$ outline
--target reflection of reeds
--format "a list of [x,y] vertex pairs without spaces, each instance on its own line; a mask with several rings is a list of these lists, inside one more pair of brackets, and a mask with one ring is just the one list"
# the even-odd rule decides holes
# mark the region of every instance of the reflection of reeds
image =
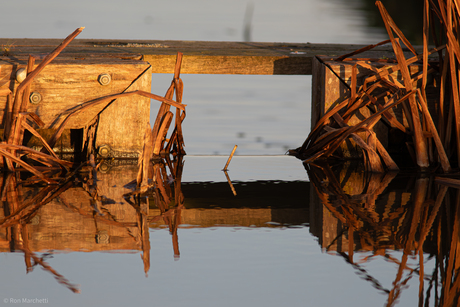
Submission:
[[[134,208],[136,218],[129,221],[120,221],[116,215],[111,213],[107,206],[115,202],[100,194],[100,189],[94,167],[84,170],[77,170],[60,179],[61,184],[40,186],[33,181],[19,181],[19,171],[0,178],[1,198],[3,202],[3,217],[0,221],[0,228],[9,244],[9,251],[22,251],[24,254],[27,271],[31,271],[34,265],[38,264],[55,276],[56,280],[64,285],[74,292],[80,292],[79,288],[70,282],[56,271],[32,250],[29,232],[33,224],[34,218],[42,216],[46,206],[63,207],[74,216],[80,216],[89,222],[82,225],[77,224],[73,221],[62,221],[65,225],[59,223],[60,216],[56,216],[57,221],[54,221],[53,227],[69,227],[73,229],[80,229],[80,227],[91,229],[95,228],[94,239],[97,244],[110,244],[109,237],[102,237],[107,226],[125,231],[126,235],[135,245],[140,247],[143,253],[144,270],[148,272],[150,265],[150,248],[148,226],[148,206],[145,199],[137,198],[131,203]],[[77,190],[82,191],[81,187],[87,194],[86,198],[84,191],[76,201],[72,197]],[[39,246],[47,248],[51,248],[35,239],[32,243],[35,248]],[[48,228],[43,224],[38,233]],[[68,248],[74,245],[62,244]],[[123,212],[129,212],[128,208],[124,208]],[[84,247],[92,245],[83,243]],[[61,235],[69,236],[69,232]],[[27,187],[27,194],[23,191]],[[94,226],[88,228],[88,224]],[[53,235],[59,235],[53,231]],[[78,230],[76,236],[80,235]]]
[[61,185],[47,186],[41,189],[35,196],[30,199],[23,201],[21,196],[22,194],[21,187],[17,181],[16,174],[11,174],[2,180],[2,198],[5,216],[0,222],[0,228],[5,228],[10,235],[9,239],[12,252],[18,250],[24,253],[27,270],[29,273],[35,265],[39,265],[44,269],[54,275],[57,281],[76,293],[80,292],[79,288],[75,285],[71,283],[54,269],[40,257],[30,250],[28,245],[28,224],[37,213],[39,209],[57,197],[63,192],[73,185],[74,176],[67,177]]
[[[181,155],[175,156],[172,162],[168,154],[162,158],[158,158],[154,160],[151,171],[152,175],[150,184],[152,188],[147,195],[151,197],[151,201],[160,211],[159,215],[149,217],[142,222],[142,226],[153,222],[157,222],[161,220],[167,225],[172,236],[174,257],[178,259],[180,255],[178,237],[178,227],[181,223],[181,211],[184,207],[184,198],[181,187],[181,182],[183,163]],[[125,195],[125,199],[130,200],[132,196],[135,199],[139,197],[140,191],[137,190]],[[145,212],[142,217],[146,217]]]
[[[368,59],[350,58],[361,52],[379,45],[372,45],[359,51],[336,58],[336,63],[346,63],[353,66],[351,76],[351,86],[342,81],[348,88],[348,97],[326,113],[316,124],[302,146],[290,153],[308,162],[332,157],[343,142],[352,138],[362,150],[368,171],[381,172],[385,169],[396,170],[396,164],[376,137],[372,128],[381,120],[394,129],[399,130],[413,141],[405,143],[416,165],[422,169],[439,164],[444,172],[450,171],[452,163],[460,164],[460,103],[458,83],[459,77],[457,68],[460,63],[460,48],[458,32],[460,17],[458,6],[452,1],[425,1],[424,3],[423,52],[419,55],[394,22],[380,1],[376,2],[392,44],[396,61],[392,59]],[[429,78],[435,78],[439,97],[436,107],[428,107],[427,89]],[[352,116],[364,108],[371,112],[368,117],[351,124]],[[410,65],[421,61],[421,72],[411,75]],[[358,89],[357,70],[368,70]],[[402,42],[413,55],[407,59],[403,52]],[[431,33],[436,48],[429,50],[429,37]],[[397,106],[402,106],[402,119],[395,116]],[[369,61],[388,64],[380,68],[370,65]],[[438,55],[438,60],[428,61],[431,54]],[[401,80],[394,77],[396,71],[401,75]]]
[[[179,52],[177,56],[173,80],[165,95],[165,100],[161,105],[152,129],[149,126],[145,128],[143,153],[139,156],[139,170],[137,178],[137,187],[142,192],[146,192],[149,187],[149,181],[155,182],[156,175],[152,167],[151,162],[152,158],[167,154],[181,155],[185,154],[182,130],[182,123],[185,118],[185,107],[182,103],[183,87],[183,83],[180,77],[180,72],[182,60],[182,53]],[[171,105],[176,107],[176,112],[174,128],[169,138],[166,138],[169,128],[173,118],[173,113],[169,111]],[[173,101],[173,99],[174,93],[177,101]],[[175,104],[169,103],[172,100]]]
[[[343,256],[357,271],[362,277],[372,283],[374,287],[388,295],[387,306],[394,306],[411,279],[419,277],[419,294],[418,298],[420,306],[430,306],[430,299],[434,301],[434,306],[458,306],[460,291],[459,259],[457,254],[460,228],[460,190],[449,188],[442,184],[445,180],[433,180],[428,177],[416,178],[407,191],[411,194],[410,201],[404,202],[396,197],[398,193],[393,191],[390,198],[384,192],[396,178],[394,174],[365,174],[356,175],[361,180],[355,181],[353,176],[341,174],[340,178],[326,165],[318,166],[310,165],[307,170],[312,183],[323,205],[343,227],[342,231],[337,227],[337,237],[330,241],[321,243],[330,251],[336,249],[339,255]],[[393,287],[386,290],[378,280],[368,274],[362,264],[376,257],[381,257],[397,265]],[[424,261],[426,252],[434,256],[435,268],[431,276],[425,272]],[[390,250],[402,250],[401,260],[390,255]],[[370,256],[356,260],[357,253],[364,251],[371,252]],[[407,263],[410,258],[418,259],[418,266],[413,267]],[[331,223],[332,219],[324,222]],[[342,246],[337,245],[340,241]]]

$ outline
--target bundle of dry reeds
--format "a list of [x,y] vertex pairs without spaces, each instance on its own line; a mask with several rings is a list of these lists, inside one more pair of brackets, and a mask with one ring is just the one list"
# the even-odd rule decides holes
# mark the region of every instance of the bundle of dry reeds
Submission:
[[[139,170],[137,178],[137,186],[142,192],[146,192],[149,187],[149,180],[155,182],[156,175],[154,170],[154,166],[151,162],[152,158],[170,154],[181,155],[185,154],[182,130],[182,123],[185,118],[185,106],[182,102],[183,88],[183,83],[180,77],[180,72],[183,54],[179,52],[177,55],[173,80],[165,95],[165,99],[172,100],[175,93],[175,105],[164,101],[161,105],[152,129],[149,124],[145,130],[143,153],[139,157]],[[172,122],[174,115],[170,110],[170,106],[176,106],[176,111],[174,128],[168,140],[167,137],[168,131]]]
[[[413,140],[406,145],[416,165],[423,170],[439,165],[445,173],[451,171],[451,164],[460,165],[460,104],[459,85],[460,43],[459,39],[460,11],[457,1],[444,0],[434,1],[424,0],[423,52],[419,54],[396,25],[380,1],[376,2],[389,36],[389,40],[337,58],[334,61],[354,61],[348,97],[334,106],[319,120],[301,147],[289,152],[308,163],[321,159],[331,158],[342,143],[351,138],[363,151],[368,171],[381,172],[386,169],[397,171],[398,167],[374,133],[373,128],[378,121],[383,121],[390,127],[401,131]],[[389,64],[379,68],[369,65],[370,59],[362,59],[350,58],[359,53],[387,42],[391,42],[394,51],[395,59],[379,59],[379,62]],[[426,90],[429,78],[435,78],[438,91],[438,100],[434,108],[428,107]],[[350,127],[349,121],[362,107],[371,110],[371,115]],[[358,88],[357,72],[359,68],[369,69],[370,73]],[[420,73],[411,74],[410,65],[418,62],[423,67]],[[409,49],[413,56],[406,59],[401,42]],[[402,119],[395,116],[397,105],[402,108]],[[430,33],[436,48],[429,48]],[[429,59],[429,55],[437,55],[437,59]],[[395,78],[395,73],[400,74],[400,78]],[[358,134],[365,134],[364,138]]]
[[[3,142],[0,143],[0,155],[3,159],[4,169],[12,172],[16,170],[24,170],[31,173],[40,180],[50,184],[58,182],[45,175],[41,169],[43,165],[48,168],[69,172],[75,164],[58,158],[53,149],[70,119],[89,108],[103,104],[108,105],[117,98],[134,95],[140,95],[162,102],[159,114],[167,113],[160,118],[161,127],[154,128],[155,144],[154,153],[158,154],[161,147],[164,143],[163,133],[170,123],[171,115],[167,110],[171,105],[177,108],[176,130],[173,135],[165,150],[170,150],[172,144],[176,144],[178,153],[183,153],[183,141],[181,127],[181,123],[185,116],[185,105],[181,104],[182,90],[182,82],[179,77],[180,61],[171,90],[163,97],[147,92],[139,90],[110,95],[84,102],[71,110],[60,124],[50,139],[46,141],[33,126],[41,128],[44,124],[37,114],[27,112],[28,99],[30,92],[30,86],[36,76],[55,58],[62,52],[65,48],[85,27],[77,29],[71,34],[52,52],[45,57],[39,64],[35,65],[36,57],[30,54],[27,69],[27,76],[14,92],[7,90],[1,91],[0,95],[7,96],[7,105],[5,112]],[[41,141],[43,148],[38,151],[22,146],[25,129]],[[94,147],[88,146],[87,157],[95,153]],[[177,102],[171,99],[174,89],[176,89]]]

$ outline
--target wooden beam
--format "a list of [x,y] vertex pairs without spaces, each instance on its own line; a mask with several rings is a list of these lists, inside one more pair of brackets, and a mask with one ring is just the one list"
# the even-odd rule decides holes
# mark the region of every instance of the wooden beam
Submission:
[[[85,59],[110,57],[124,59],[142,59],[152,64],[152,73],[173,73],[177,52],[182,52],[184,56],[181,70],[182,74],[240,74],[263,75],[312,75],[312,58],[317,55],[336,57],[364,47],[364,45],[342,44],[283,43],[242,42],[177,41],[141,40],[109,40],[87,39],[74,39],[56,60]],[[62,41],[58,39],[0,39],[0,60],[17,59],[33,54],[45,54],[50,52]],[[384,45],[365,52],[358,56],[377,59],[387,57],[394,57],[392,47]],[[4,52],[7,45],[8,52]]]

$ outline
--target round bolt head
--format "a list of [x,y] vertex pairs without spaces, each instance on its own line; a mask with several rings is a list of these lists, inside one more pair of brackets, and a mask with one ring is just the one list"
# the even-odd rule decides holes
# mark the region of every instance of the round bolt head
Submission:
[[29,97],[29,100],[31,104],[37,104],[41,102],[42,98],[40,93],[36,92],[32,92]]
[[111,76],[108,74],[105,73],[98,76],[98,82],[102,85],[108,85],[111,81]]
[[107,173],[110,169],[110,165],[106,163],[102,163],[99,167],[98,170],[102,173]]
[[105,158],[109,156],[111,151],[110,147],[107,145],[101,145],[98,150],[98,153],[101,157]]
[[96,243],[99,244],[108,244],[110,239],[110,237],[107,230],[100,230],[96,235]]
[[34,226],[39,225],[40,223],[40,217],[39,215],[35,215],[32,219],[30,219],[29,223]]
[[18,83],[22,83],[26,77],[27,76],[27,72],[25,68],[21,68],[16,71],[16,80]]

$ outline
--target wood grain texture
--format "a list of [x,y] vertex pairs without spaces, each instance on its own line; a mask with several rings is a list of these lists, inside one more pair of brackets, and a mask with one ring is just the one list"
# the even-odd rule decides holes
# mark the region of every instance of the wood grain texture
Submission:
[[[148,63],[141,61],[115,61],[111,63],[106,61],[89,62],[83,61],[68,63],[50,63],[34,80],[29,91],[41,93],[42,101],[36,105],[29,103],[26,111],[36,113],[45,124],[44,128],[55,128],[72,109],[81,103],[104,96],[123,92],[140,75],[149,67]],[[19,83],[15,81],[15,72],[23,66],[21,62],[0,62],[1,69],[0,80],[0,89],[8,88],[14,92]],[[66,128],[71,129],[84,127],[102,110],[104,104],[81,113],[70,120]],[[98,76],[103,73],[110,74],[112,81],[107,85],[103,86],[98,81]],[[1,128],[3,128],[3,112],[7,99],[3,95],[0,99],[0,108]],[[144,90],[150,91],[150,87],[145,87]]]
[[[102,145],[106,145],[111,148],[111,152],[110,156],[119,158],[126,157],[132,158],[137,156],[142,151],[145,127],[149,125],[150,113],[150,99],[139,95],[134,95],[128,97],[118,98],[105,108],[100,114],[96,138],[96,148]],[[141,90],[150,92],[151,88],[151,68],[150,66],[136,77],[132,83],[122,91],[128,91]],[[158,108],[161,103],[157,102]]]
[[[88,59],[107,56],[129,59],[137,59],[141,57],[152,65],[152,73],[173,73],[175,60],[177,52],[182,52],[184,56],[181,73],[188,74],[216,74],[299,75],[312,74],[311,62],[314,56],[321,55],[336,57],[364,47],[364,45],[344,44],[281,43],[261,42],[221,42],[197,41],[123,40],[74,39],[56,60],[64,58],[81,59]],[[29,54],[45,54],[51,52],[55,46],[60,43],[60,39],[0,39],[0,45],[12,44],[9,57],[0,57],[6,60],[16,57],[23,57]],[[377,58],[391,57],[394,55],[391,46],[383,45],[360,54],[360,57]]]

